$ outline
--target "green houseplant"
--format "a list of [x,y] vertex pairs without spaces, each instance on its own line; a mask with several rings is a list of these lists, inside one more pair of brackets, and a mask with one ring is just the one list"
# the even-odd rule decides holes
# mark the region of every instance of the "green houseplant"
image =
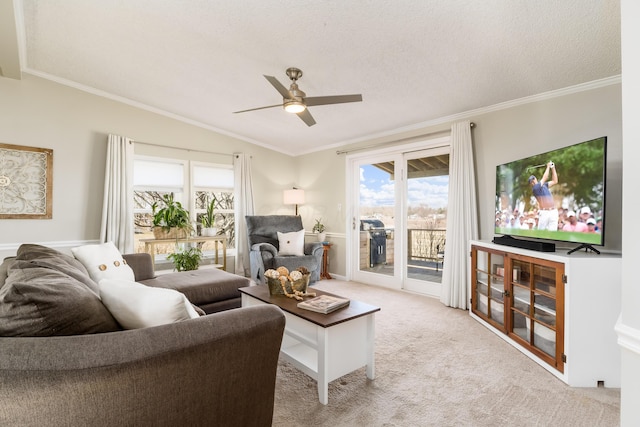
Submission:
[[206,213],[202,215],[201,220],[202,230],[201,232],[202,236],[215,236],[217,231],[215,227],[215,198],[209,202],[207,206]]
[[325,231],[325,226],[322,222],[322,218],[314,220],[316,221],[316,222],[313,227],[312,231],[315,233],[318,233],[318,241],[323,242],[325,241],[326,234]]
[[202,251],[197,247],[189,247],[181,251],[172,253],[167,256],[167,259],[171,260],[174,264],[175,268],[178,272],[184,271],[197,270],[200,262],[202,258]]
[[170,193],[162,196],[162,207],[159,207],[158,203],[154,202],[152,206],[153,224],[154,235],[156,239],[177,238],[187,237],[189,233],[193,230],[190,220],[189,212],[179,202],[174,200],[174,193]]

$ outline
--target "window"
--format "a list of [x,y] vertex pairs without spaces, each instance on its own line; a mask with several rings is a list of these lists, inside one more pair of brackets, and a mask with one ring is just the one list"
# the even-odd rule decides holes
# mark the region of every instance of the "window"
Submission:
[[[144,244],[139,239],[154,238],[152,228],[153,224],[152,205],[156,202],[160,203],[164,195],[174,193],[175,200],[185,204],[184,196],[185,192],[185,180],[186,162],[167,159],[140,157],[135,157],[134,162],[134,224],[135,230],[134,243],[136,252],[144,252]],[[172,249],[168,244],[166,248],[159,248],[159,252],[166,254],[171,253]]]
[[[153,238],[153,225],[152,206],[154,202],[160,203],[163,195],[173,192],[175,200],[179,201],[190,212],[195,231],[201,233],[201,219],[209,203],[213,200],[215,209],[215,223],[217,235],[227,235],[227,248],[235,249],[234,182],[233,166],[142,156],[137,156],[134,160],[134,216],[136,252],[144,252],[144,244],[139,239]],[[165,247],[157,245],[157,257],[160,261],[176,249],[170,244]],[[206,255],[215,245],[210,242],[201,248]]]
[[234,174],[232,165],[218,165],[192,162],[191,173],[192,180],[193,206],[191,211],[195,216],[195,220],[199,231],[201,228],[201,218],[206,213],[207,207],[212,201],[214,203],[215,219],[215,227],[218,235],[223,234],[227,236],[227,247],[231,249],[235,247],[235,226],[234,203]]

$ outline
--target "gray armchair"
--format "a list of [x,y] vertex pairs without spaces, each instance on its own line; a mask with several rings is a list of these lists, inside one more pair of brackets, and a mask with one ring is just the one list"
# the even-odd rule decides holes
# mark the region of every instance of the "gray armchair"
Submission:
[[304,243],[304,256],[288,255],[279,254],[278,232],[285,233],[303,230],[302,220],[300,216],[284,215],[269,215],[267,216],[246,216],[247,232],[250,251],[251,278],[259,283],[264,283],[264,272],[269,269],[273,269],[283,266],[290,270],[294,270],[301,266],[305,267],[311,272],[310,283],[319,280],[323,253],[323,248],[320,242]]

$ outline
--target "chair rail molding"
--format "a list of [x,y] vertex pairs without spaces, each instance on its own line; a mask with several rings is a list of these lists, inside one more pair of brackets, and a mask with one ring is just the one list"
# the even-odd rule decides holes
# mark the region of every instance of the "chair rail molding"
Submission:
[[615,330],[618,336],[617,342],[621,347],[634,353],[640,356],[640,330],[624,324],[622,321],[622,315],[620,314],[617,321],[615,326]]
[[24,243],[31,243],[49,247],[60,250],[70,250],[70,248],[85,245],[92,244],[96,244],[100,243],[99,239],[94,240],[87,240],[65,241],[34,242],[9,243],[5,244],[0,244],[0,260],[7,256],[14,256],[16,253],[18,248]]

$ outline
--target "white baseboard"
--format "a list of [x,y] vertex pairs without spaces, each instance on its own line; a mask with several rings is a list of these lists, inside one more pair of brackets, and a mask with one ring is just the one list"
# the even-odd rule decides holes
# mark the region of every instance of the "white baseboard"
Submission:
[[[344,276],[334,274],[330,272],[329,273],[330,277],[331,275],[331,279],[334,279],[343,281],[347,281],[346,277]],[[320,281],[324,280],[328,280],[320,278],[318,282],[315,283],[317,283]]]

